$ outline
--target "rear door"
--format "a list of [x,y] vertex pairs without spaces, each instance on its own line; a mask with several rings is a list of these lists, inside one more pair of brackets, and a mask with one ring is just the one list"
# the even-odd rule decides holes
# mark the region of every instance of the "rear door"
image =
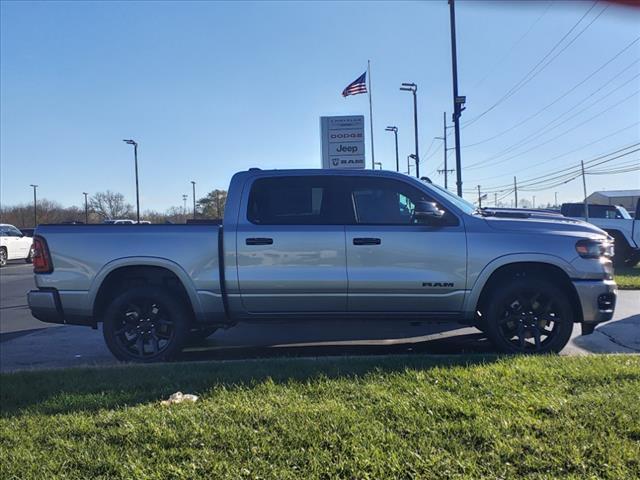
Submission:
[[347,283],[344,216],[346,208],[340,208],[340,193],[334,177],[325,175],[312,176],[285,176],[258,178],[254,180],[240,210],[247,213],[245,218],[239,218],[236,240],[238,277],[241,297],[244,308],[251,313],[346,312]]
[[447,212],[443,221],[437,226],[421,224],[413,217],[413,208],[417,201],[433,201],[426,193],[407,183],[394,179],[378,177],[353,177],[349,182],[348,192],[355,215],[355,223],[346,227],[347,257],[347,270],[349,282],[348,310],[352,312],[421,312],[425,313],[456,312],[461,311],[466,287],[466,267],[467,255],[464,225],[453,213]]

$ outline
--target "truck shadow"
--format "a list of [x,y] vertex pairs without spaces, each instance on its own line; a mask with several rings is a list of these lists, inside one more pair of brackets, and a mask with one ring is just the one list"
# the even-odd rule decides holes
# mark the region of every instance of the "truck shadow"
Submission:
[[103,409],[115,409],[147,403],[156,403],[177,391],[205,395],[221,388],[228,390],[254,388],[266,382],[285,384],[305,383],[315,378],[332,379],[346,378],[358,381],[366,376],[410,370],[427,371],[433,368],[448,368],[493,362],[499,359],[497,355],[476,355],[406,355],[329,357],[321,358],[277,358],[228,362],[224,361],[201,361],[144,365],[120,365],[108,367],[74,368],[59,370],[17,372],[3,377],[0,395],[1,417],[11,417],[19,415],[26,411],[48,415],[53,415],[77,412],[96,412]]

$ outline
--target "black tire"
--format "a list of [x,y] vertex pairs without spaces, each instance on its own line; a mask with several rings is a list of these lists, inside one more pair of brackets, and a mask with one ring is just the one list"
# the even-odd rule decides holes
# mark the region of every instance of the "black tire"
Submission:
[[189,326],[191,322],[191,316],[186,306],[169,291],[160,287],[144,286],[128,290],[115,297],[108,306],[103,317],[103,336],[109,349],[118,360],[150,363],[170,360],[179,354],[189,335]]
[[6,266],[7,262],[7,252],[6,248],[2,247],[4,248],[0,248],[0,267],[2,267]]
[[614,246],[615,254],[613,259],[613,263],[615,267],[629,266],[631,263],[632,252],[627,241],[621,234],[617,232],[609,233],[614,239]]
[[502,352],[511,353],[530,353],[541,354],[561,351],[570,340],[576,315],[566,291],[542,277],[534,276],[523,276],[495,288],[489,301],[486,333],[496,348]]

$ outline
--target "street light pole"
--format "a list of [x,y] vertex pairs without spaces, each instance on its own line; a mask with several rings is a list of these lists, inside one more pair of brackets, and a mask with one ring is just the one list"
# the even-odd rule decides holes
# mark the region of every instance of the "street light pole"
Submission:
[[182,195],[183,203],[183,215],[187,216],[186,215],[186,203],[188,196],[189,195],[184,194]]
[[36,190],[38,186],[38,185],[31,184],[30,186],[33,188],[33,192],[34,210],[34,228],[38,227],[37,226],[37,197]]
[[88,218],[88,194],[87,192],[83,192],[85,205],[85,224],[87,224],[89,223]]
[[398,128],[395,126],[387,126],[385,130],[390,131],[394,133],[395,141],[395,145],[396,165],[396,171],[399,172],[399,163],[398,142]]
[[457,55],[455,25],[455,5],[454,0],[448,0],[450,8],[451,47],[452,63],[452,70],[454,110],[453,116],[456,160],[456,174],[457,196],[462,197],[461,153],[460,148],[460,134],[459,121],[462,111],[465,109],[463,105],[466,101],[466,97],[459,96],[458,89],[457,66]]
[[196,196],[195,187],[196,183],[195,181],[191,181],[192,185],[193,203],[193,218],[195,221],[196,217],[196,199],[195,194]]
[[137,223],[140,224],[140,214],[139,191],[139,187],[138,166],[138,162],[137,151],[138,143],[131,139],[125,139],[124,142],[130,145],[134,146],[135,175],[136,191],[136,201],[137,219]]
[[404,91],[408,91],[412,92],[413,96],[414,116],[414,124],[415,146],[415,154],[416,176],[418,178],[420,178],[419,171],[419,152],[418,129],[417,104],[417,85],[414,83],[402,83],[400,90]]

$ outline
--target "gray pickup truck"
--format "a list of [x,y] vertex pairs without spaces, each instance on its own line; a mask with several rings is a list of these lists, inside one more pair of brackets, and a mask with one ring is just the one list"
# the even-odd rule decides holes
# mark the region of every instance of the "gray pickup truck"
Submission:
[[558,352],[568,343],[575,322],[582,323],[583,333],[591,333],[596,324],[612,318],[618,289],[613,279],[611,237],[593,225],[556,215],[479,209],[438,186],[403,175],[387,171],[263,170],[254,169],[236,174],[231,181],[222,224],[158,225],[42,225],[34,236],[34,269],[37,288],[27,294],[32,315],[45,322],[98,326],[101,321],[105,342],[118,359],[134,361],[158,361],[173,358],[191,338],[246,321],[275,322],[289,316],[292,321],[332,317],[347,320],[355,318],[422,321],[450,319],[482,329],[499,350],[507,352]]

